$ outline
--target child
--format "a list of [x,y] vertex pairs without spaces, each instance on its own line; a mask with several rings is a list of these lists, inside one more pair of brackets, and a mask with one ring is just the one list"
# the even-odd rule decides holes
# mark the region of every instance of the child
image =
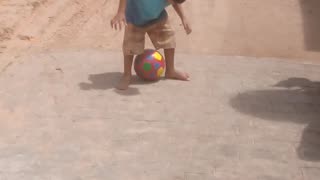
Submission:
[[185,80],[185,81],[189,79],[189,75],[183,72],[177,71],[174,66],[175,40],[175,33],[168,21],[168,15],[165,9],[168,5],[172,5],[179,16],[186,32],[189,35],[192,31],[181,5],[186,0],[120,0],[118,11],[115,17],[111,21],[111,27],[117,30],[121,30],[125,25],[125,31],[123,43],[124,65],[124,72],[116,88],[122,90],[126,90],[130,84],[132,65],[134,56],[144,52],[145,42],[145,34],[147,33],[156,49],[164,49],[166,64],[166,70],[165,77],[170,79]]

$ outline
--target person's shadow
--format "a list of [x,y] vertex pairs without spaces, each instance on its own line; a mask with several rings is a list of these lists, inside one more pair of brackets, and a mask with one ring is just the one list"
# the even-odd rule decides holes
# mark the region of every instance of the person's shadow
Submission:
[[320,1],[318,0],[299,0],[300,4],[302,17],[305,43],[305,49],[311,51],[315,51],[319,52],[320,50],[320,38],[319,34],[320,30],[320,20],[319,22],[320,14],[320,10],[319,12],[320,5]]
[[[137,88],[131,87],[130,86],[128,90],[122,91],[115,89],[115,87],[122,75],[122,73],[118,72],[106,72],[108,73],[94,74],[90,74],[88,78],[89,82],[83,82],[79,83],[79,86],[81,90],[105,90],[114,89],[115,92],[119,94],[126,95],[135,95],[140,94],[139,89]],[[131,84],[134,85],[144,85],[158,82],[156,81],[144,81],[139,78],[135,75],[132,78],[132,80]]]
[[231,106],[240,112],[267,120],[280,121],[285,121],[297,123],[307,124],[307,127],[304,129],[300,144],[297,150],[298,156],[302,159],[312,161],[320,161],[320,82],[311,81],[304,78],[290,78],[273,85],[278,89],[270,90],[263,90],[249,91],[239,94],[230,100]]

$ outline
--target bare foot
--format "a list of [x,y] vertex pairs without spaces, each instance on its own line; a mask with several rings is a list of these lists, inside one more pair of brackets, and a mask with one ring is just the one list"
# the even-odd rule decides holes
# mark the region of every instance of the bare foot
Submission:
[[131,79],[131,76],[129,75],[123,75],[120,80],[116,86],[117,89],[120,90],[124,90],[128,89]]
[[177,80],[188,81],[189,79],[189,74],[185,73],[186,72],[182,72],[175,70],[171,72],[166,72],[165,77],[168,79],[173,79]]

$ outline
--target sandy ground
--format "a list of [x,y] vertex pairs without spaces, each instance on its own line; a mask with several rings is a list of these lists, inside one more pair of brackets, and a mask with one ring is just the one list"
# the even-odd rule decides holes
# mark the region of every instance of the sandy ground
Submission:
[[[65,50],[54,52],[35,53],[18,57],[16,62],[0,74],[0,179],[7,180],[165,180],[318,180],[320,173],[320,100],[319,65],[296,63],[265,58],[232,57],[177,54],[177,58],[184,61],[178,61],[179,68],[190,70],[192,80],[188,82],[164,80],[154,83],[146,83],[135,77],[128,91],[115,91],[114,86],[122,74],[117,70],[121,65],[121,53],[113,53],[97,50],[82,49],[81,51]],[[201,58],[200,62],[194,59]]]
[[[290,0],[249,1],[235,0],[210,0],[190,1],[185,4],[186,12],[193,26],[194,33],[190,36],[185,35],[178,19],[170,7],[171,22],[177,31],[178,51],[197,54],[232,55],[267,57],[276,57],[296,59],[320,59],[320,38],[319,34],[320,26],[317,20],[320,15],[316,10],[320,8],[320,3],[315,0],[306,1]],[[117,8],[117,1],[104,0],[0,0],[0,52],[15,52],[27,49],[37,50],[56,49],[70,49],[93,48],[120,52],[123,32],[116,32],[111,30],[109,23]]]

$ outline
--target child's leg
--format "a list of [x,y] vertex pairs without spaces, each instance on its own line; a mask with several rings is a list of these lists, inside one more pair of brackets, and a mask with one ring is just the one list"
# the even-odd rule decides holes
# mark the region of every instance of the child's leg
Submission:
[[133,57],[135,56],[131,55],[125,55],[124,53],[124,71],[122,76],[116,87],[118,89],[123,90],[128,89],[131,79],[132,73],[132,69]]
[[117,86],[116,87],[117,89],[124,90],[128,89],[131,80],[132,72],[132,66],[133,62],[134,54],[139,54],[143,53],[144,49],[145,37],[145,31],[130,24],[128,24],[125,29],[123,44],[124,68],[123,76],[121,78]]
[[171,79],[183,80],[185,81],[189,79],[189,75],[187,73],[178,71],[175,68],[174,62],[175,50],[174,48],[170,48],[168,49],[164,49],[166,64],[166,68],[165,77]]

